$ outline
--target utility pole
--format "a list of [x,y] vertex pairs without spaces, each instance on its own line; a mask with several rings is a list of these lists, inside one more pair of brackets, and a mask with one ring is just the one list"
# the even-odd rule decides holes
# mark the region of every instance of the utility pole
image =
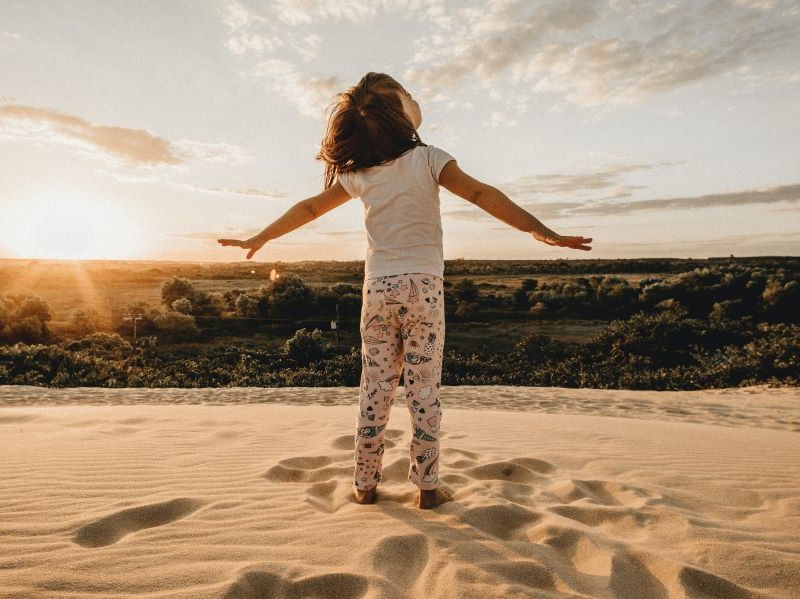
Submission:
[[124,320],[129,321],[133,321],[133,335],[134,347],[137,343],[137,321],[143,319],[143,316],[140,314],[128,314],[123,317]]
[[336,349],[338,354],[340,347],[340,339],[338,323],[339,319],[339,305],[337,300],[335,307],[335,320],[331,321],[331,329],[335,330],[336,338]]

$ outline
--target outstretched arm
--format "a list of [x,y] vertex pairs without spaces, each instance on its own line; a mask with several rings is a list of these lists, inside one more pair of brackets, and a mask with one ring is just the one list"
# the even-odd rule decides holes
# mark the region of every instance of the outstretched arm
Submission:
[[516,204],[498,189],[474,179],[462,171],[455,161],[450,161],[443,168],[439,177],[439,183],[448,190],[479,207],[503,222],[519,230],[530,233],[537,240],[550,245],[587,251],[591,250],[589,244],[593,239],[579,236],[562,236],[549,229],[531,214]]
[[318,218],[327,212],[339,206],[352,198],[337,181],[333,186],[316,195],[296,203],[285,213],[256,235],[246,240],[226,239],[218,239],[219,243],[224,246],[235,246],[250,250],[246,256],[248,260],[269,241],[286,234]]

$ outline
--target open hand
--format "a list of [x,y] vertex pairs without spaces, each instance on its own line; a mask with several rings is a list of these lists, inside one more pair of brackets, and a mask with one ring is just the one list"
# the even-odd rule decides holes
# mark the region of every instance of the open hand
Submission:
[[263,247],[265,243],[252,238],[247,240],[225,239],[218,239],[217,241],[223,246],[231,246],[240,247],[244,249],[249,249],[245,259],[250,260],[254,254]]
[[537,240],[552,246],[563,247],[587,251],[593,249],[588,244],[592,242],[592,238],[587,238],[580,236],[563,236],[548,230],[545,232],[532,232],[533,237]]

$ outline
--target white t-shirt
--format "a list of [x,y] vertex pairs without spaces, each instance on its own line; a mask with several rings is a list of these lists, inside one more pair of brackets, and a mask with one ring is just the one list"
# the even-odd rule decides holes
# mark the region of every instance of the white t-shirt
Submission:
[[368,245],[365,267],[365,278],[411,273],[424,273],[442,277],[444,269],[438,176],[446,163],[455,159],[446,152],[433,146],[418,146],[386,164],[339,174],[337,179],[352,197],[359,197],[363,201]]

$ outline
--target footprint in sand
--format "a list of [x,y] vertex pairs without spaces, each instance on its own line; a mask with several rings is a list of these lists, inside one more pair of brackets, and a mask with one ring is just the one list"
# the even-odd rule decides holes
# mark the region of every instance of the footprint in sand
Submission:
[[401,589],[410,589],[426,566],[429,558],[428,539],[424,534],[411,534],[407,535],[392,536],[381,539],[372,551],[372,564],[375,570],[388,581]]
[[491,463],[470,468],[464,471],[464,474],[476,479],[485,480],[497,480],[510,481],[520,483],[536,483],[545,480],[535,469],[531,467],[531,463],[523,460],[512,460]]
[[337,511],[346,504],[353,502],[352,493],[349,484],[343,484],[333,480],[312,484],[306,489],[305,500],[309,504],[319,510],[328,513],[333,513]]
[[608,585],[615,597],[645,597],[655,599],[669,599],[670,595],[668,588],[658,579],[654,573],[658,568],[658,564],[649,564],[646,556],[639,557],[630,552],[624,551],[617,551],[612,558]]
[[694,599],[767,599],[764,595],[746,589],[726,579],[706,571],[690,566],[684,566],[679,573],[679,580],[689,598]]
[[331,465],[338,460],[329,456],[298,456],[284,459],[280,461],[263,475],[268,481],[284,483],[309,482],[314,483],[326,481],[336,478],[351,475],[353,468],[351,462],[346,465]]
[[531,524],[540,520],[542,515],[515,504],[510,503],[506,504],[495,504],[468,509],[460,515],[462,521],[476,529],[480,530],[500,539],[507,540],[520,538],[527,540],[523,533]]
[[179,498],[170,501],[131,508],[114,513],[82,527],[77,531],[73,539],[75,543],[88,548],[93,548],[107,546],[116,543],[126,536],[144,529],[165,525],[183,518],[195,512],[205,504],[197,500],[186,498]]
[[[281,574],[265,569],[253,569],[242,573],[228,588],[222,599],[259,599],[267,596],[272,599],[318,597],[335,597],[339,599],[352,599],[363,597],[370,588],[369,580],[364,576],[346,573],[333,573],[303,577]],[[281,569],[276,563],[275,569]]]
[[280,461],[262,476],[269,481],[276,483],[312,483],[305,489],[305,501],[318,510],[328,513],[334,513],[346,504],[352,502],[352,495],[349,484],[342,482],[350,480],[353,470],[352,459],[349,455],[346,461],[330,456],[299,456],[287,458]]

